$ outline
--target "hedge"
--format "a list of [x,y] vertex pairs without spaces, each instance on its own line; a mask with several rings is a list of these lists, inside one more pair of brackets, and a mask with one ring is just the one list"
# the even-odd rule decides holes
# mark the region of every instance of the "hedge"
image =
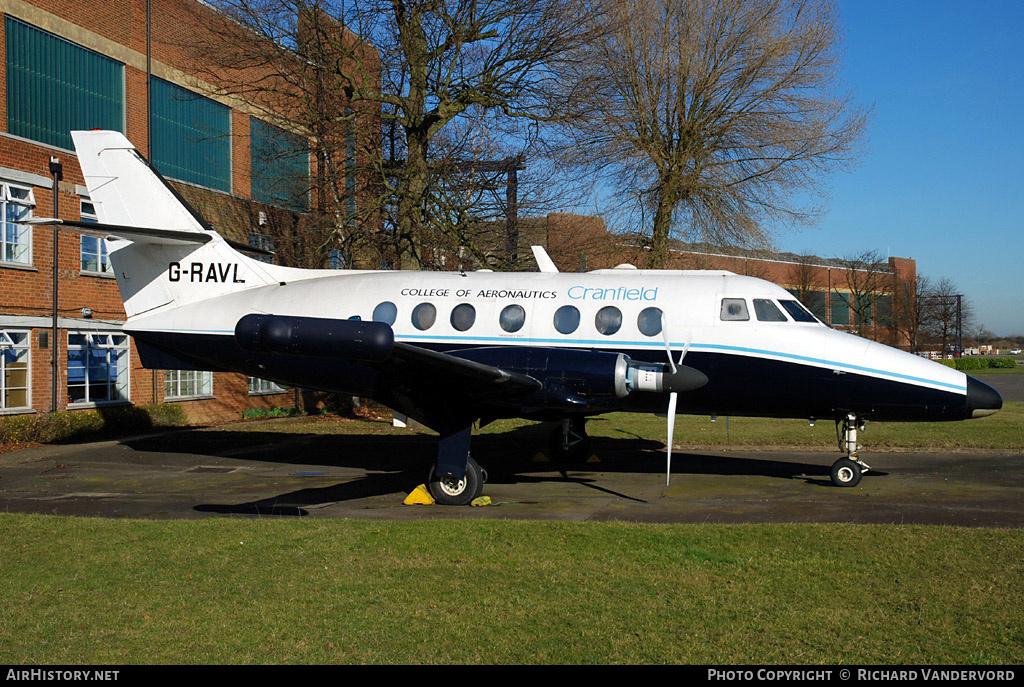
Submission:
[[944,365],[954,368],[961,371],[967,371],[1000,368],[1005,368],[1012,369],[1017,367],[1016,360],[1012,358],[965,357],[952,360],[943,360],[937,361]]
[[148,431],[155,428],[185,426],[187,422],[184,411],[179,404],[159,404],[147,406],[114,406],[85,410],[16,415],[0,418],[0,444],[39,443],[60,443],[97,440],[114,436]]

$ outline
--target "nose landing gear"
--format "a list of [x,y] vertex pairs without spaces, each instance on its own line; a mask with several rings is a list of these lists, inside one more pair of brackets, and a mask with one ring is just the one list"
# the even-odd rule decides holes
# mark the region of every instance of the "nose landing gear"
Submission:
[[581,417],[562,419],[560,424],[554,428],[549,438],[549,448],[552,456],[557,460],[569,462],[576,462],[584,460],[590,455],[590,440],[585,430],[585,419]]
[[854,487],[860,482],[864,472],[870,469],[868,465],[859,459],[857,452],[862,447],[857,444],[857,432],[864,429],[864,422],[853,413],[849,413],[841,420],[836,420],[837,439],[840,450],[845,455],[833,464],[830,473],[832,483],[836,486],[843,487]]

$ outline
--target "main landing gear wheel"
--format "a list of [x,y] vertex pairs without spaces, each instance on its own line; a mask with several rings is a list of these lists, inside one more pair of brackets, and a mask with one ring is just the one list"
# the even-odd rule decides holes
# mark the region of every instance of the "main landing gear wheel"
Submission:
[[863,471],[860,464],[856,461],[846,458],[841,458],[832,465],[831,472],[831,478],[833,485],[841,487],[854,487],[860,482],[863,475]]
[[549,449],[553,458],[560,461],[577,462],[584,460],[590,455],[590,440],[585,431],[585,421],[582,417],[562,420],[552,431],[549,438]]
[[486,473],[473,458],[469,456],[465,476],[461,479],[455,479],[450,476],[440,476],[435,473],[436,466],[431,467],[427,484],[428,491],[437,503],[443,505],[468,505],[482,493],[483,485],[486,480]]

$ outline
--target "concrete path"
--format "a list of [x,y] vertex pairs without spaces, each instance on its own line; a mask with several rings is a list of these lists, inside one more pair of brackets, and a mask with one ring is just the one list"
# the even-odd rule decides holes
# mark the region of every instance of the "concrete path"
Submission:
[[401,505],[407,493],[423,481],[433,454],[433,441],[426,436],[322,435],[214,429],[91,444],[38,447],[0,454],[0,511],[131,518],[183,518],[217,516],[408,518],[509,518],[667,522],[833,522],[931,524],[1009,527],[1024,527],[1024,453],[1003,451],[929,452],[870,452],[861,456],[874,468],[855,489],[833,488],[827,473],[838,452],[797,450],[681,450],[674,454],[672,484],[665,487],[663,444],[654,441],[595,439],[594,449],[601,462],[560,465],[521,459],[538,453],[536,448],[507,435],[484,435],[474,439],[474,455],[493,457],[480,460],[491,477],[484,491],[496,504],[481,508]]

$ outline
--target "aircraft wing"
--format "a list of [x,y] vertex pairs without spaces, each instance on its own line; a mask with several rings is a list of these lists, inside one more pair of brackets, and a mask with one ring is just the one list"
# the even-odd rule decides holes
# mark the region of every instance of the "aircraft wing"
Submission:
[[375,396],[389,407],[421,421],[443,434],[468,425],[480,417],[481,405],[518,407],[525,398],[541,389],[541,382],[530,376],[487,364],[397,341],[389,358],[374,365],[380,372],[375,385]]
[[395,342],[392,356],[397,359],[416,363],[432,375],[449,376],[459,382],[484,390],[489,389],[493,393],[517,398],[539,390],[543,384],[528,375],[504,370],[498,367],[470,360],[446,353],[438,352],[405,343]]

